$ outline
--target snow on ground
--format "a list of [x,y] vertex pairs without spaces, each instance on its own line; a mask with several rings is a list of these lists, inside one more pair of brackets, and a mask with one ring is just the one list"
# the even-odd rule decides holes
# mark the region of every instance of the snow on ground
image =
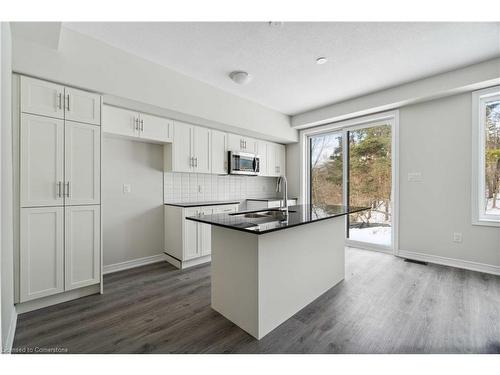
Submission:
[[360,228],[349,228],[349,239],[359,241],[382,245],[391,245],[391,227],[383,226],[385,227],[373,227],[358,229]]
[[493,204],[493,199],[488,199],[486,210],[486,214],[496,215],[500,215],[500,197],[497,198],[497,202],[496,204],[497,208],[492,208]]

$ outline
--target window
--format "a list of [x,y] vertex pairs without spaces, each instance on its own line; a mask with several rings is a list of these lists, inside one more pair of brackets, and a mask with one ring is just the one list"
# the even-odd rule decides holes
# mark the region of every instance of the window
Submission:
[[370,207],[370,210],[350,215],[347,219],[346,236],[346,244],[354,246],[386,251],[392,251],[397,245],[394,211],[396,201],[394,181],[397,181],[396,174],[395,157],[397,121],[397,112],[390,112],[326,125],[302,131],[305,160],[302,190],[305,201],[310,202],[313,210],[322,210],[325,205],[346,205]]
[[478,91],[473,93],[473,174],[473,194],[472,198],[473,206],[473,224],[482,225],[489,225],[500,226],[500,85],[489,89]]

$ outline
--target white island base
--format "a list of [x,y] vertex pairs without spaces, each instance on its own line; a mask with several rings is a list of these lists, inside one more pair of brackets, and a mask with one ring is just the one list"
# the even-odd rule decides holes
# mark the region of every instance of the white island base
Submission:
[[212,308],[256,338],[260,339],[345,278],[345,251],[344,247],[345,229],[345,215],[263,234],[255,234],[213,225],[212,230],[211,299]]

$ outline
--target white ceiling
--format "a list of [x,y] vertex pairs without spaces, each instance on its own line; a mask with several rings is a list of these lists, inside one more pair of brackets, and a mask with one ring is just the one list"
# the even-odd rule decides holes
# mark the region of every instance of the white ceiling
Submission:
[[[246,98],[283,113],[291,115],[379,90],[500,56],[500,23],[305,23],[285,22],[282,27],[270,27],[267,22],[214,23],[141,23],[93,23],[64,23],[63,26],[90,36],[239,96]],[[228,78],[228,73],[234,70],[246,70],[253,76],[252,82],[244,86],[237,85]],[[328,62],[323,65],[316,65],[315,58],[326,55]]]

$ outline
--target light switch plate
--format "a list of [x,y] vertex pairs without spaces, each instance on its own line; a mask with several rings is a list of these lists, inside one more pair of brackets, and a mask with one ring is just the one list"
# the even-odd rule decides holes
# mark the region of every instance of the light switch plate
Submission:
[[453,234],[453,242],[457,243],[461,243],[463,239],[462,234],[463,233],[455,232]]
[[423,182],[422,173],[420,172],[409,172],[408,175],[408,181],[411,182]]
[[129,184],[123,184],[123,193],[130,193],[131,191],[131,185]]

